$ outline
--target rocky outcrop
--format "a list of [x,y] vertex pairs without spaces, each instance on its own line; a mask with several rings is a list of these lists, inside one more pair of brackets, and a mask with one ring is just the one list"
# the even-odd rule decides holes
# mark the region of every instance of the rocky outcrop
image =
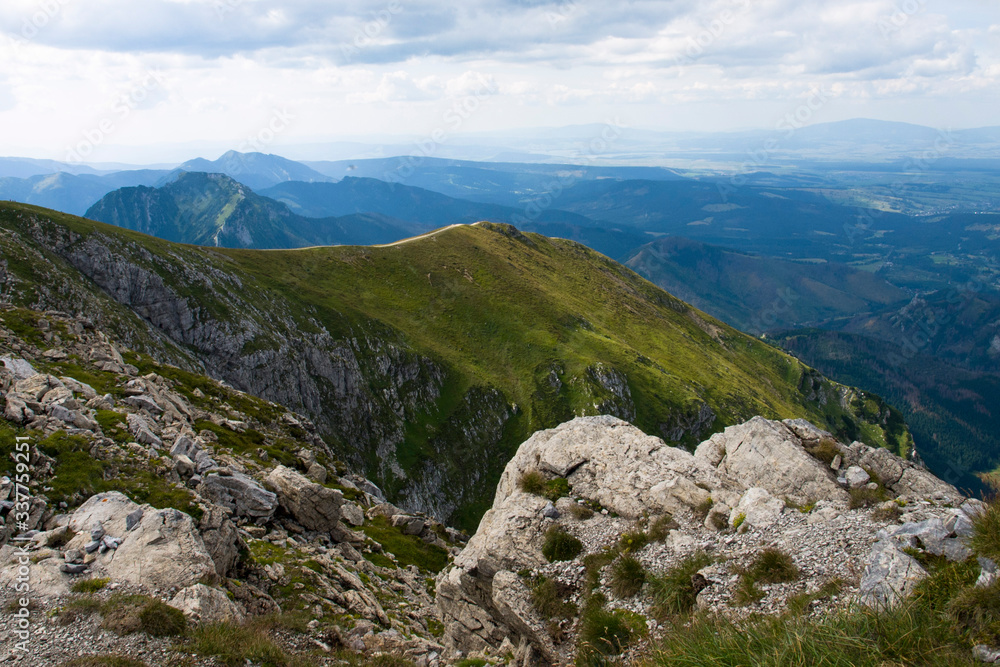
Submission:
[[[912,590],[926,572],[906,549],[961,561],[970,555],[962,540],[968,533],[974,505],[959,505],[959,492],[909,462],[857,443],[846,445],[805,421],[779,422],[758,417],[710,437],[692,453],[670,446],[615,417],[582,417],[534,435],[522,444],[501,477],[494,501],[473,538],[437,581],[438,605],[445,623],[445,643],[453,652],[495,654],[511,650],[520,664],[561,664],[573,660],[573,623],[556,623],[541,616],[531,591],[539,577],[560,582],[572,602],[582,608],[594,586],[617,607],[652,617],[651,602],[618,597],[599,570],[586,579],[584,557],[610,553],[609,560],[628,547],[617,541],[626,531],[643,536],[635,553],[645,567],[665,569],[699,552],[713,553],[717,563],[699,572],[698,607],[726,614],[778,613],[785,599],[865,570],[859,585],[846,597],[870,605],[892,605]],[[739,574],[757,551],[776,546],[790,555],[806,582],[772,590],[758,606],[750,611],[733,603]],[[887,508],[878,518],[866,509],[852,509],[849,491],[882,494],[899,493],[886,503],[900,512],[900,523]],[[542,548],[560,534],[580,541],[581,551],[554,558]],[[660,544],[647,546],[643,527],[655,522],[673,528],[660,531]],[[900,472],[875,481],[859,463],[876,462],[871,471]],[[553,502],[542,494],[561,487],[569,495]],[[907,485],[907,473],[925,482]]]
[[231,511],[234,516],[264,522],[273,515],[278,505],[277,495],[264,489],[257,481],[244,474],[227,470],[206,475],[197,488],[200,494],[214,503]]

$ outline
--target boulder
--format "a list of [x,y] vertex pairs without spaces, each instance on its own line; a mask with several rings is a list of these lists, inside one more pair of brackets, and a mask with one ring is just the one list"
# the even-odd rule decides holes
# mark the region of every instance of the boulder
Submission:
[[847,501],[847,493],[838,486],[829,468],[806,452],[799,437],[788,425],[759,417],[755,417],[746,423],[728,427],[721,435],[726,454],[718,466],[718,471],[747,486],[761,487],[775,496],[786,497],[800,505],[819,500]]
[[346,501],[341,507],[341,519],[351,525],[357,527],[364,525],[365,517],[364,513],[358,505]]
[[180,590],[169,602],[169,605],[183,612],[188,619],[197,624],[227,622],[240,623],[245,620],[245,613],[222,591],[199,583]]
[[220,506],[208,504],[198,526],[205,546],[215,565],[216,573],[221,577],[226,577],[237,563],[240,551],[245,546],[236,527],[229,518],[229,513]]
[[267,520],[272,517],[278,506],[277,496],[263,487],[250,477],[241,473],[232,472],[224,475],[216,473],[206,475],[196,489],[198,493],[215,504],[231,510],[233,516],[254,520]]
[[859,602],[866,606],[880,608],[891,607],[912,593],[917,584],[927,577],[927,573],[916,560],[904,552],[897,543],[889,539],[883,539],[875,545],[868,560],[859,587]]
[[19,357],[14,357],[8,354],[4,354],[0,359],[6,369],[12,373],[13,377],[17,380],[23,380],[32,377],[38,373],[29,362]]
[[327,488],[311,481],[302,475],[280,464],[267,477],[264,483],[276,493],[281,507],[306,529],[327,532],[334,530],[341,519],[341,507],[344,502],[343,494],[338,490]]
[[764,528],[775,524],[781,515],[785,506],[782,500],[771,495],[766,489],[755,487],[748,490],[741,498],[736,508],[731,514],[729,519],[730,525],[734,525],[741,515],[742,518],[741,526]]
[[26,405],[25,401],[8,394],[5,407],[4,414],[5,419],[20,425],[27,425],[35,419],[35,413]]
[[871,476],[862,468],[858,466],[849,466],[844,475],[845,482],[850,489],[858,489],[868,484],[871,480]]
[[391,517],[391,522],[392,526],[400,529],[403,534],[408,535],[418,535],[423,531],[426,524],[425,520],[419,517],[407,515],[399,514]]
[[38,402],[49,391],[57,387],[62,387],[63,383],[57,378],[53,376],[44,374],[36,374],[28,378],[17,381],[14,385],[14,392],[24,397],[28,397],[33,401]]

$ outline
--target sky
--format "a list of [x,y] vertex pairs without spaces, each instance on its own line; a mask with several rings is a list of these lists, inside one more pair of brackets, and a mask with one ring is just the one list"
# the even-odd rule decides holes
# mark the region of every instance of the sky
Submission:
[[167,147],[225,146],[274,152],[302,142],[468,137],[523,128],[614,122],[629,127],[668,131],[728,131],[771,128],[807,104],[809,124],[863,117],[953,128],[1000,125],[1000,4],[995,0],[644,0],[621,2],[581,0],[465,0],[461,3],[414,0],[2,0],[0,12],[0,155],[95,161],[119,159],[121,155],[166,159]]

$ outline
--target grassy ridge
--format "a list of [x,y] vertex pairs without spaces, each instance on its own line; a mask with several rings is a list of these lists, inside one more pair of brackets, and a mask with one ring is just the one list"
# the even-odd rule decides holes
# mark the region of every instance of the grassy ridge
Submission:
[[[382,362],[373,351],[393,344],[434,362],[444,373],[438,398],[399,418],[406,436],[394,444],[396,472],[386,472],[384,443],[333,438],[346,454],[366,463],[390,493],[401,492],[410,482],[443,472],[444,488],[456,488],[458,523],[472,527],[492,495],[493,486],[510,454],[535,430],[554,426],[576,415],[611,412],[628,418],[643,430],[691,445],[715,431],[758,414],[772,418],[805,417],[843,436],[897,448],[909,435],[880,400],[829,382],[787,354],[727,326],[680,301],[608,258],[573,242],[517,232],[511,226],[486,224],[452,228],[428,237],[388,247],[325,247],[288,251],[221,250],[178,245],[120,229],[27,206],[0,206],[0,223],[17,235],[28,212],[45,228],[43,239],[76,234],[59,252],[68,257],[83,245],[107,247],[115,259],[153,272],[186,301],[196,324],[219,323],[243,341],[243,352],[293,346],[298,337],[324,331],[355,349],[368,385],[360,389],[377,400],[391,380],[365,368]],[[211,347],[191,350],[210,363]]]

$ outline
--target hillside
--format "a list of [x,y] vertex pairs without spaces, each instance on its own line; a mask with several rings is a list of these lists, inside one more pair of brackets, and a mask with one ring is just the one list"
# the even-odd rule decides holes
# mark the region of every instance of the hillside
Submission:
[[758,334],[770,330],[795,327],[834,318],[872,312],[894,303],[902,303],[908,294],[869,272],[830,262],[805,263],[747,254],[677,237],[664,237],[642,247],[623,263],[665,290],[742,330]]
[[384,243],[401,239],[424,230],[420,226],[369,214],[311,219],[294,214],[283,204],[256,194],[248,187],[223,174],[179,172],[174,179],[162,187],[129,187],[111,192],[87,210],[86,217],[175,242],[222,247],[253,248],[291,248],[315,245]]
[[294,251],[228,250],[182,246],[102,224],[19,204],[0,208],[5,294],[16,306],[80,308],[120,339],[140,350],[161,350],[182,365],[202,364],[209,375],[312,417],[337,454],[376,480],[400,504],[472,527],[490,502],[491,489],[515,446],[532,432],[582,414],[614,414],[674,443],[691,445],[726,426],[756,416],[809,418],[843,437],[908,452],[910,436],[898,415],[879,399],[830,382],[796,360],[697,311],[619,265],[577,243],[522,233],[506,225],[460,226],[389,248],[325,247]]
[[329,178],[301,163],[275,155],[252,152],[245,153],[230,150],[215,161],[200,158],[190,160],[179,166],[181,171],[196,172],[221,173],[255,190],[263,189],[288,181],[312,182],[329,180]]

